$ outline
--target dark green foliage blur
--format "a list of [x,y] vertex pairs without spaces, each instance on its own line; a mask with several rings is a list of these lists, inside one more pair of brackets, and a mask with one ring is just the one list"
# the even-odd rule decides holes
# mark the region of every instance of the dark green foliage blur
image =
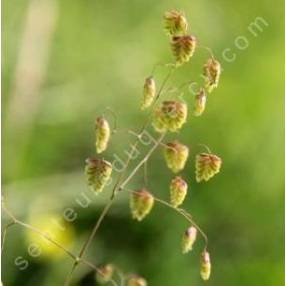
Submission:
[[[181,234],[189,226],[183,219],[170,209],[157,205],[149,216],[139,223],[130,218],[127,194],[122,194],[104,221],[85,257],[96,263],[113,262],[129,273],[138,273],[147,279],[150,286],[221,285],[235,285],[283,286],[284,277],[284,229],[283,212],[284,208],[283,93],[284,87],[283,2],[279,0],[274,3],[264,0],[242,1],[216,0],[145,1],[54,0],[57,17],[44,64],[44,76],[32,100],[23,89],[28,99],[17,105],[12,99],[16,67],[19,59],[29,3],[40,1],[4,0],[2,6],[2,117],[3,134],[2,185],[9,206],[19,218],[27,222],[30,212],[40,199],[45,202],[36,215],[49,210],[61,214],[66,207],[76,209],[77,219],[71,226],[75,231],[72,251],[77,253],[99,215],[112,188],[105,188],[103,196],[89,195],[93,202],[86,208],[80,207],[76,200],[82,192],[88,193],[83,172],[85,158],[94,155],[94,120],[108,105],[117,113],[118,129],[128,128],[138,130],[148,114],[139,110],[144,78],[149,75],[155,63],[167,63],[173,60],[167,37],[163,31],[162,16],[166,10],[174,8],[184,11],[189,21],[192,34],[196,35],[200,45],[211,47],[224,68],[218,89],[209,96],[205,113],[197,118],[189,114],[188,121],[180,133],[167,135],[170,140],[177,139],[190,146],[190,157],[182,176],[189,182],[190,190],[184,205],[209,236],[209,249],[212,261],[212,277],[206,284],[199,278],[199,255],[204,243],[200,237],[191,254],[182,255],[180,249]],[[2,280],[4,286],[33,285],[49,286],[62,285],[72,263],[70,257],[44,259],[29,257],[25,231],[17,225],[8,230],[2,263]],[[208,182],[199,184],[195,182],[194,167],[195,154],[203,150],[199,143],[205,144],[223,160],[221,172]],[[162,150],[157,150],[148,165],[148,187],[158,197],[168,199],[168,185],[173,176],[164,163]],[[171,86],[190,80],[200,81],[201,68],[208,56],[208,52],[200,47],[188,64],[179,69],[170,82]],[[105,159],[112,160],[115,153],[124,160],[134,138],[120,131],[112,140],[109,149],[103,155]],[[86,266],[80,266],[74,276],[74,285],[95,285],[93,274]],[[254,35],[247,28],[258,17],[262,17],[268,24]],[[140,188],[144,182],[141,170],[127,187]],[[14,260],[20,256],[29,262],[28,269],[20,271]],[[159,67],[155,77],[159,85],[168,70]],[[10,111],[15,103],[22,115],[11,119]],[[228,48],[228,55],[235,55],[236,59],[231,63],[224,60],[222,54]],[[184,98],[192,111],[193,95],[186,91]],[[24,67],[23,76],[27,76],[32,64]],[[41,25],[40,15],[33,26]],[[39,49],[32,51],[37,59]],[[151,136],[157,136],[150,126]],[[141,156],[148,150],[144,146]],[[3,215],[3,224],[8,221]],[[106,113],[112,123],[112,116]]]

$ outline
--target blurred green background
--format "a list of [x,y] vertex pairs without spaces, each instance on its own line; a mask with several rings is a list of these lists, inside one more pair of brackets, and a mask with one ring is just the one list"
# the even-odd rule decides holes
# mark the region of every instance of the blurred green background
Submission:
[[[278,286],[284,283],[284,223],[283,219],[284,201],[283,101],[284,75],[283,2],[279,0],[274,3],[264,0],[247,1],[207,0],[156,1],[36,0],[2,0],[2,167],[2,186],[9,208],[21,219],[32,222],[46,213],[61,215],[66,208],[74,208],[78,218],[68,226],[73,232],[71,250],[77,254],[108,198],[111,187],[105,189],[105,194],[95,197],[88,191],[83,173],[84,160],[94,154],[94,120],[108,105],[117,113],[119,129],[130,128],[137,131],[147,115],[139,110],[144,79],[158,62],[169,63],[172,59],[169,44],[162,27],[162,15],[167,10],[175,8],[185,12],[190,23],[191,33],[197,36],[200,45],[211,47],[224,68],[219,87],[209,98],[204,116],[197,118],[189,115],[188,122],[180,134],[170,134],[168,139],[178,139],[191,147],[190,159],[182,175],[189,181],[190,191],[184,205],[209,236],[212,265],[212,275],[207,285],[243,285]],[[139,273],[147,279],[150,285],[204,285],[199,276],[199,256],[204,242],[199,238],[192,254],[183,256],[180,251],[181,236],[188,224],[172,210],[158,205],[143,222],[138,223],[130,219],[127,194],[122,194],[109,213],[86,255],[89,260],[99,263],[113,262],[129,273]],[[25,231],[17,225],[8,230],[2,262],[2,280],[4,285],[62,285],[72,263],[69,257],[56,255],[31,257],[28,252],[29,242]],[[207,183],[196,184],[194,174],[194,156],[201,151],[200,143],[206,144],[223,159],[222,172]],[[166,167],[160,150],[152,156],[148,169],[149,189],[159,197],[168,199],[168,184],[173,175]],[[177,70],[168,85],[178,85],[187,80],[200,81],[201,68],[208,56],[206,50],[198,48],[190,63]],[[135,139],[121,131],[114,138],[104,157],[110,161],[115,154],[124,159],[130,143]],[[74,276],[73,285],[95,285],[92,272],[86,266],[80,266]],[[269,25],[261,24],[256,36],[247,28],[257,17],[262,17]],[[140,188],[143,182],[141,171],[127,187]],[[224,60],[222,54],[227,47],[237,58],[231,63]],[[84,201],[84,194],[93,200],[88,208],[79,207],[78,200]],[[159,84],[168,70],[160,68],[155,76]],[[192,108],[193,95],[186,91],[184,98]],[[241,50],[238,41],[249,43],[247,48]],[[28,267],[22,271],[21,259],[28,261]],[[7,217],[3,215],[3,223],[7,223]],[[156,135],[150,127],[151,134]]]

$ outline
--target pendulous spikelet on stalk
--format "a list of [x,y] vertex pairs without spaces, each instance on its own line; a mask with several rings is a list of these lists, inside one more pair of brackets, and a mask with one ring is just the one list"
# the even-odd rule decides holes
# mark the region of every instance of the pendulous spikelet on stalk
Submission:
[[154,203],[154,198],[152,194],[145,189],[143,188],[130,194],[130,205],[131,213],[133,218],[139,221],[143,220],[151,211],[153,207]]
[[203,75],[205,79],[205,86],[206,90],[210,93],[216,88],[217,88],[219,81],[221,73],[221,66],[219,62],[212,57],[210,58],[209,58],[203,68]]
[[201,258],[200,273],[202,279],[205,280],[209,280],[211,272],[211,267],[210,256],[209,254],[205,249],[201,255]]
[[188,23],[184,14],[184,13],[174,10],[170,10],[172,11],[166,11],[164,15],[165,29],[168,35],[177,35],[186,34],[188,27]]
[[110,129],[108,121],[103,117],[101,116],[96,119],[95,127],[95,131],[96,139],[95,144],[97,153],[101,153],[106,150],[110,137]]
[[196,181],[199,182],[203,181],[203,180],[207,181],[220,171],[221,166],[222,162],[221,158],[213,154],[205,153],[201,153],[196,156]]
[[152,124],[154,128],[157,132],[167,132],[165,131],[175,132],[182,128],[182,126],[186,123],[187,117],[187,104],[183,102],[179,101],[163,101],[159,107],[155,110]]
[[107,283],[111,280],[114,273],[114,266],[111,264],[105,264],[107,265],[100,266],[97,271],[95,277],[98,284],[105,284]]
[[182,252],[185,254],[192,250],[193,246],[194,242],[195,243],[197,235],[197,230],[194,226],[190,226],[184,233],[182,239]]
[[179,66],[183,64],[188,62],[195,52],[197,41],[195,37],[191,35],[183,35],[181,36],[173,36],[171,40],[171,47],[176,61],[176,65]]
[[195,96],[194,106],[193,115],[196,116],[200,116],[204,112],[207,98],[206,95],[205,91],[202,87],[197,94]]
[[156,96],[156,86],[154,78],[151,76],[147,78],[146,77],[143,89],[143,100],[141,105],[141,109],[143,110],[151,106]]
[[177,176],[171,181],[170,186],[170,202],[173,207],[177,207],[181,205],[184,201],[185,198],[187,194],[188,185],[187,184],[180,176]]
[[178,173],[180,171],[184,169],[189,153],[189,148],[185,145],[182,144],[177,141],[173,141],[166,144],[164,148],[164,155],[166,163],[169,169],[171,169],[174,173]]
[[111,177],[112,169],[112,164],[105,160],[101,159],[92,158],[88,158],[86,161],[85,172],[87,180],[88,186],[90,186],[96,193],[100,193],[103,189],[104,187]]
[[147,282],[144,278],[137,276],[134,276],[130,277],[127,281],[127,286],[147,286]]

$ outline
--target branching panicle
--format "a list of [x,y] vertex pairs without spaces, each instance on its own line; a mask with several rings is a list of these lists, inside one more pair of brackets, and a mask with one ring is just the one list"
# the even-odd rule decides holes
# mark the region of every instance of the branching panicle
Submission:
[[[103,209],[92,230],[80,250],[78,255],[73,254],[64,246],[33,226],[18,220],[5,206],[2,208],[12,221],[4,229],[3,243],[7,229],[16,223],[38,234],[70,256],[74,262],[71,270],[66,279],[65,286],[70,285],[75,270],[78,265],[83,264],[95,270],[95,280],[100,284],[107,284],[118,285],[115,278],[120,279],[120,286],[147,286],[147,281],[142,277],[135,275],[124,274],[116,265],[109,263],[98,267],[84,258],[85,253],[88,249],[108,212],[116,200],[117,196],[124,191],[130,191],[130,209],[133,218],[140,221],[149,215],[155,204],[161,204],[173,210],[186,220],[189,226],[183,233],[181,246],[183,254],[191,251],[199,234],[204,239],[205,245],[201,255],[200,266],[200,273],[203,280],[208,280],[211,272],[210,256],[207,250],[208,239],[205,233],[187,210],[181,207],[188,195],[188,183],[179,175],[172,179],[169,186],[169,202],[157,197],[150,191],[141,186],[137,191],[129,190],[127,186],[130,181],[138,172],[141,168],[145,168],[144,176],[145,186],[147,182],[147,163],[153,153],[162,144],[167,167],[174,173],[182,172],[186,166],[190,151],[189,146],[182,144],[176,139],[166,143],[162,142],[169,132],[177,134],[184,126],[188,126],[187,118],[188,112],[188,103],[181,100],[167,99],[160,102],[162,95],[171,94],[166,87],[169,80],[178,67],[189,62],[195,51],[198,40],[188,32],[189,25],[184,13],[172,9],[164,14],[164,27],[168,35],[175,60],[174,63],[163,65],[170,69],[157,90],[153,71],[145,80],[143,88],[143,97],[141,103],[141,110],[149,108],[150,112],[136,137],[135,142],[131,143],[132,148],[125,162],[123,170],[119,173],[112,189],[110,198]],[[208,94],[217,88],[221,72],[221,65],[212,55],[203,67],[203,73],[205,81],[200,88],[194,99],[193,116],[200,116],[204,113]],[[113,167],[111,163],[102,158],[90,158],[86,160],[85,171],[88,186],[92,188],[96,193],[101,193],[111,178]],[[196,182],[207,181],[220,171],[222,162],[221,158],[213,154],[208,149],[208,153],[201,153],[195,156]],[[116,131],[116,123],[113,131],[110,130],[109,122],[102,116],[96,118],[95,129],[95,151],[99,154],[107,150],[111,135]],[[159,137],[153,140],[153,144],[142,159],[131,169],[130,164],[133,159],[143,135],[151,124],[156,131],[161,133]],[[186,83],[172,89],[175,93],[179,93]],[[188,83],[193,82],[189,79]]]

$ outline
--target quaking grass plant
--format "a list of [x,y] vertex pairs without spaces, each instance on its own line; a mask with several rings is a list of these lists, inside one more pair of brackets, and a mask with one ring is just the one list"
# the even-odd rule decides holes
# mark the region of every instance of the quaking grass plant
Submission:
[[[211,272],[211,262],[208,250],[208,239],[206,235],[194,220],[190,213],[181,207],[188,194],[188,180],[181,174],[188,160],[189,154],[189,147],[178,140],[164,143],[164,139],[168,133],[178,134],[183,127],[187,125],[187,120],[189,108],[187,103],[181,98],[177,100],[164,100],[160,102],[162,96],[170,92],[166,87],[168,80],[179,67],[188,63],[194,55],[198,45],[196,37],[190,34],[188,28],[188,21],[182,12],[173,10],[165,13],[164,18],[165,30],[169,38],[170,45],[175,61],[174,63],[164,65],[170,69],[158,89],[154,74],[149,75],[146,79],[143,88],[143,95],[141,105],[141,111],[148,111],[147,118],[138,133],[128,131],[136,137],[132,145],[132,149],[125,163],[123,171],[118,174],[109,199],[89,235],[78,254],[74,254],[46,233],[16,218],[6,206],[2,199],[2,209],[12,221],[6,225],[2,234],[2,248],[7,229],[15,223],[36,233],[60,249],[73,259],[74,263],[65,281],[65,286],[70,285],[74,272],[78,265],[83,264],[94,270],[97,283],[104,284],[135,286],[146,286],[147,282],[144,278],[138,275],[124,273],[113,263],[97,266],[84,258],[84,256],[95,236],[106,215],[120,193],[128,191],[130,199],[130,210],[132,218],[140,222],[148,216],[156,204],[162,204],[176,212],[189,223],[189,227],[182,232],[182,238],[181,249],[184,254],[191,252],[198,237],[202,237],[205,243],[204,247],[201,251],[200,264],[200,275],[203,280],[209,280]],[[98,194],[105,191],[105,187],[111,180],[113,173],[113,164],[99,156],[106,150],[115,130],[111,130],[110,124],[105,116],[100,116],[96,119],[95,128],[95,148],[98,156],[86,159],[85,172],[88,186]],[[167,167],[176,175],[170,178],[169,195],[169,202],[156,197],[152,191],[144,186],[136,190],[129,189],[128,184],[141,168],[145,167],[150,157],[159,147],[163,148],[163,153]],[[204,82],[195,96],[192,108],[193,116],[203,116],[208,96],[218,87],[221,71],[221,66],[212,53],[203,67],[203,74]],[[222,161],[220,157],[214,154],[205,146],[207,151],[196,155],[195,164],[197,182],[207,181],[220,171]],[[150,124],[159,135],[155,142],[143,158],[134,168],[130,170],[130,164],[144,133]],[[187,86],[183,84],[178,88],[173,88],[172,92],[180,92],[181,88]]]

